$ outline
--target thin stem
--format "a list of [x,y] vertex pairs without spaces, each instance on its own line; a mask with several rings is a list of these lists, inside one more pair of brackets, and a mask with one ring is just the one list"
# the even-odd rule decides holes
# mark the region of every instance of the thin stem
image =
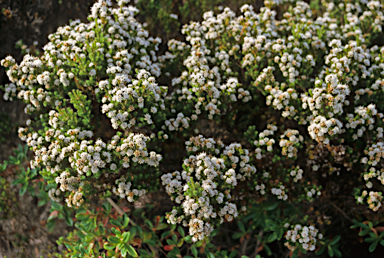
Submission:
[[[126,213],[109,197],[108,196],[107,200],[117,211],[120,215],[124,215]],[[138,225],[135,222],[130,219],[131,220],[129,220],[132,225],[134,226]]]

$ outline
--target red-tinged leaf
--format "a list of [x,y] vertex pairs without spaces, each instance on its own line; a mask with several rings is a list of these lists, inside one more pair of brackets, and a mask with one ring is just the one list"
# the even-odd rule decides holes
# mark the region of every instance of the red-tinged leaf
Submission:
[[160,221],[160,216],[156,216],[156,225],[158,225]]
[[256,253],[257,253],[261,252],[264,248],[264,246],[262,243],[261,246],[260,246],[256,249]]
[[134,246],[138,246],[140,249],[141,247],[142,240],[136,238],[135,237],[132,241],[131,245]]
[[59,211],[56,210],[52,212],[49,216],[48,220],[54,218],[58,216]]
[[173,249],[175,245],[166,245],[162,248],[166,251],[170,251],[173,250]]

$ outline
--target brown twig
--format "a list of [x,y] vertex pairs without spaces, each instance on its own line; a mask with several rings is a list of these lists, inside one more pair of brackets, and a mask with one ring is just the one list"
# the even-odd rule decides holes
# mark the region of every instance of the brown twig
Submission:
[[352,223],[353,223],[353,220],[350,218],[349,218],[347,214],[336,205],[332,202],[328,202],[337,210],[347,219]]
[[[108,196],[107,200],[117,211],[121,216],[125,214],[125,213],[113,200],[109,197]],[[138,225],[135,222],[130,219],[131,220],[129,220],[132,225],[134,226]]]

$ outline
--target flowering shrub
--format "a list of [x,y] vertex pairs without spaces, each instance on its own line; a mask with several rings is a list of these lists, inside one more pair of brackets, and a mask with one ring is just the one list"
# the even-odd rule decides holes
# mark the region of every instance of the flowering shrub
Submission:
[[[383,73],[384,47],[376,44],[382,39],[383,5],[377,1],[351,3],[323,1],[321,6],[300,1],[266,1],[258,13],[251,5],[242,5],[240,15],[226,7],[218,14],[206,11],[201,22],[191,22],[183,26],[185,41],[169,40],[166,53],[159,53],[160,38],[153,38],[134,17],[138,10],[124,1],[99,0],[92,6],[88,24],[74,21],[50,35],[41,57],[26,55],[18,65],[10,55],[1,61],[11,82],[3,87],[5,100],[21,99],[26,102],[25,112],[32,116],[19,131],[20,138],[27,142],[36,157],[31,162],[31,168],[41,168],[41,174],[48,183],[56,186],[49,190],[49,197],[56,203],[63,202],[83,213],[85,208],[104,198],[123,198],[130,202],[155,202],[165,190],[175,207],[169,207],[166,218],[174,230],[177,223],[188,228],[190,240],[201,248],[200,253],[210,256],[215,246],[207,244],[223,225],[236,220],[241,231],[241,245],[248,234],[257,240],[251,253],[245,246],[238,254],[258,254],[263,249],[268,256],[272,252],[267,244],[282,239],[293,255],[327,249],[330,256],[341,256],[334,233],[326,234],[326,211],[314,213],[313,208],[337,191],[330,187],[330,179],[341,183],[343,177],[353,181],[346,191],[350,194],[354,190],[357,202],[366,204],[375,212],[382,207],[383,171],[381,158],[383,147]],[[122,256],[137,256],[129,233],[110,228],[107,248],[120,251]],[[174,238],[165,249],[161,237],[147,246],[162,246],[167,252],[184,245]],[[197,257],[197,247],[193,244],[173,255],[192,254]],[[277,211],[273,219],[259,219],[271,210]],[[72,249],[85,253],[83,246]],[[178,67],[176,78],[170,75],[175,73],[174,67]],[[266,237],[261,236],[266,232],[273,232]],[[283,17],[278,20],[277,9]],[[250,228],[246,230],[244,220]]]
[[295,245],[298,245],[297,244],[302,248],[307,251],[314,251],[316,248],[317,237],[322,240],[322,234],[318,234],[318,230],[312,226],[307,227],[307,226],[302,227],[301,225],[297,224],[298,225],[292,226],[292,229],[288,230],[285,236],[285,237],[288,241],[287,243],[286,241],[286,246],[291,250],[296,250]]

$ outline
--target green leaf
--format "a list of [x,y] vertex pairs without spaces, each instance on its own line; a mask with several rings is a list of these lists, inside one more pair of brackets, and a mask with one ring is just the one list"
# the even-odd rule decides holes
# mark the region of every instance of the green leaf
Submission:
[[85,248],[84,248],[82,244],[78,247],[80,248],[80,252],[85,255],[87,252]]
[[177,229],[181,236],[184,237],[185,237],[185,233],[183,228],[182,228],[180,225]]
[[123,235],[123,242],[125,243],[129,242],[130,234],[130,232],[124,232]]
[[123,216],[123,226],[124,228],[128,226],[129,222],[129,218],[125,213]]
[[88,254],[91,254],[93,246],[92,242],[91,245],[90,243],[87,249]]
[[50,207],[54,210],[56,210],[61,211],[63,208],[64,207],[60,204],[56,202],[52,201],[51,202],[52,206]]
[[369,227],[368,229],[363,230],[358,233],[358,236],[363,236],[370,232],[370,231]]
[[117,246],[118,249],[121,250],[124,248],[124,243],[119,243]]
[[159,224],[156,228],[156,230],[160,230],[164,229],[168,227],[168,224],[164,223],[159,223]]
[[378,234],[377,236],[374,232],[370,232],[369,235],[371,237],[375,239],[378,238]]
[[121,236],[120,230],[119,232],[116,228],[111,228],[112,233],[119,237]]
[[276,232],[275,232],[269,236],[267,241],[270,243],[276,240],[277,239]]
[[369,252],[373,252],[376,248],[379,241],[377,240],[378,241],[374,241],[369,247]]
[[241,231],[244,232],[246,231],[245,228],[244,224],[240,221],[237,221],[238,226]]
[[121,255],[124,257],[126,257],[127,253],[127,249],[126,248],[122,248],[121,251]]
[[123,227],[123,226],[119,221],[112,219],[110,221],[111,224],[116,226],[119,227]]
[[296,248],[293,253],[291,257],[292,258],[298,258],[299,250],[299,248]]
[[279,228],[278,233],[277,231],[278,236],[277,234],[277,240],[279,240],[283,237],[284,233],[284,229],[283,228]]
[[265,222],[267,226],[267,227],[272,228],[270,227],[275,227],[276,225],[277,224],[273,221],[269,219],[265,220]]
[[83,231],[77,230],[76,233],[77,236],[81,239],[85,237],[86,235],[81,232]]
[[48,229],[49,232],[52,232],[55,226],[56,222],[53,220],[49,220],[46,225]]
[[187,243],[191,243],[192,242],[191,238],[192,240],[192,236],[189,235],[184,238]]
[[193,253],[194,257],[197,257],[198,253],[198,252],[195,246],[193,244],[191,247],[192,255]]
[[147,243],[149,245],[154,247],[155,245],[156,247],[156,243],[155,240],[151,239],[149,239],[144,242]]
[[165,238],[171,234],[173,232],[169,231],[166,231],[161,234],[161,238]]
[[180,248],[183,244],[184,243],[184,239],[182,238],[180,238],[177,244],[177,248],[178,246]]
[[48,202],[45,200],[39,200],[38,205],[38,207],[40,207],[46,204]]
[[24,183],[25,179],[23,178],[17,178],[19,179],[15,179],[12,183],[12,185],[15,185]]
[[73,221],[69,213],[66,213],[65,216],[65,220],[67,224],[67,225],[72,226],[73,226]]
[[328,245],[327,247],[328,249],[328,253],[330,257],[333,257],[334,256],[334,252],[331,246]]
[[368,237],[364,239],[364,242],[370,243],[375,241],[377,238]]
[[339,235],[338,235],[334,237],[330,243],[330,245],[334,245],[340,240],[341,236]]
[[336,256],[337,257],[342,257],[342,253],[340,252],[341,251],[336,248],[333,249]]
[[138,257],[138,255],[136,251],[131,245],[127,244],[126,246],[127,248],[128,254],[134,257]]
[[103,205],[102,204],[104,210],[109,214],[111,210],[111,206],[109,202],[104,202]]
[[272,252],[269,246],[264,243],[264,250],[266,251],[267,255],[270,255],[268,256],[272,255]]
[[322,247],[321,245],[321,248],[314,254],[319,255],[320,255],[325,251],[326,247],[324,244]]
[[177,245],[177,244],[174,240],[170,239],[167,239],[166,241],[168,245]]
[[19,191],[19,195],[21,196],[25,194],[27,190],[28,184],[29,183],[25,183],[20,189]]
[[116,247],[115,246],[111,246],[106,243],[104,245],[104,249],[108,250],[112,250]]
[[89,215],[82,213],[78,213],[80,214],[76,214],[75,217],[79,220],[85,220],[89,218]]
[[233,240],[234,239],[237,239],[243,236],[245,234],[241,232],[238,232],[232,235]]
[[108,237],[108,241],[110,241],[112,243],[117,244],[121,242],[119,238],[114,236],[110,236]]

